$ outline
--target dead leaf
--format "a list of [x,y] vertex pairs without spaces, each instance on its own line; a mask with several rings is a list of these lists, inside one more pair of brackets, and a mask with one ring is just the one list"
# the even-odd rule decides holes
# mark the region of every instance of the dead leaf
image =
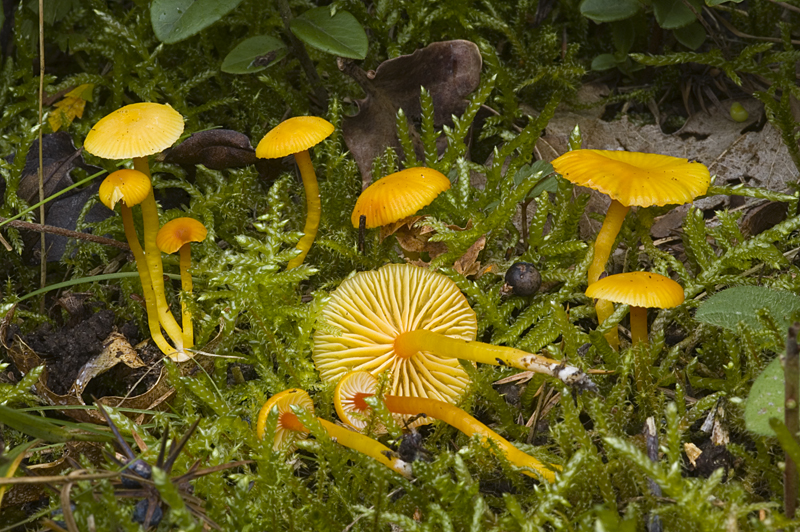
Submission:
[[123,363],[130,368],[137,368],[146,366],[127,340],[122,334],[114,332],[105,340],[103,350],[97,355],[84,364],[77,375],[70,391],[70,394],[81,395],[92,378],[109,370],[118,364]]
[[703,452],[702,450],[693,443],[688,442],[684,444],[684,450],[693,468],[697,466],[696,462],[697,460]]
[[[83,168],[89,173],[93,173],[102,169],[84,163],[81,150],[76,148],[69,134],[63,131],[42,136],[44,194],[47,197],[73,184],[70,173],[76,168]],[[18,197],[29,203],[38,202],[38,172],[39,164],[37,139],[32,144],[27,153],[25,163],[17,192]]]
[[64,95],[64,98],[55,104],[55,108],[47,119],[52,129],[56,133],[62,126],[69,127],[75,118],[81,118],[87,101],[91,102],[94,84],[88,83],[79,86]]
[[480,252],[484,249],[486,242],[486,238],[484,234],[474,243],[470,247],[463,256],[456,260],[453,267],[455,271],[467,277],[478,274],[480,270],[481,262],[476,260]]
[[783,221],[787,217],[788,204],[780,202],[768,202],[754,207],[740,220],[741,231],[745,237],[755,236],[761,233]]
[[191,177],[194,173],[194,166],[200,164],[212,170],[221,170],[255,165],[261,177],[272,181],[281,173],[280,160],[257,159],[254,149],[247,136],[237,131],[224,129],[214,129],[194,133],[179,145],[169,149],[157,156],[157,160],[182,166]]
[[[479,86],[482,60],[478,47],[473,43],[462,39],[433,43],[411,54],[384,61],[375,71],[365,72],[352,62],[340,60],[339,68],[354,79],[366,93],[366,98],[355,101],[359,112],[342,120],[342,130],[345,142],[357,163],[365,187],[371,180],[371,171],[373,160],[391,146],[404,159],[396,131],[396,117],[398,109],[403,109],[410,125],[419,123],[421,114],[420,103],[420,86],[425,87],[431,94],[434,106],[434,121],[437,128],[451,124],[451,115],[461,116],[468,104],[466,97]],[[418,159],[423,158],[423,151],[418,139],[412,136]]]

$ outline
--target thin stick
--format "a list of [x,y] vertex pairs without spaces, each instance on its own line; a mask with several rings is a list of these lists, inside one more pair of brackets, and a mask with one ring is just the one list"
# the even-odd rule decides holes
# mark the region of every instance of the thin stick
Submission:
[[[659,452],[658,433],[656,427],[654,418],[652,416],[647,418],[644,426],[643,433],[645,439],[648,458],[654,463],[659,463],[658,450]],[[648,532],[660,532],[662,529],[662,524],[658,515],[651,515],[648,520],[647,527]],[[652,495],[657,498],[662,496],[662,492],[661,488],[653,479],[648,477],[647,481],[649,489]]]
[[[127,243],[108,238],[87,233],[70,230],[59,227],[40,224],[27,222],[20,220],[11,220],[6,224],[19,229],[28,230],[37,232],[53,234],[101,244],[112,246],[125,251],[131,251]],[[7,222],[6,218],[0,217],[0,222]]]
[[[39,70],[40,77],[39,84],[38,111],[38,189],[40,206],[39,211],[39,217],[41,225],[45,223],[43,160],[43,95],[45,66],[44,49],[44,0],[39,0],[39,18],[39,55],[40,53]],[[47,259],[46,250],[45,233],[42,232],[40,238],[41,247],[40,264],[40,279],[41,289],[47,285],[46,278]],[[40,300],[40,313],[44,314],[45,308],[45,297]]]
[[[800,329],[800,322],[795,322],[789,329],[787,340],[786,353],[784,360],[785,390],[785,426],[795,439],[800,428],[800,417],[798,417],[798,401],[800,397],[800,358],[798,354],[797,336]],[[797,508],[798,488],[798,472],[797,465],[787,452],[785,456],[784,483],[784,505],[786,518],[793,519]]]

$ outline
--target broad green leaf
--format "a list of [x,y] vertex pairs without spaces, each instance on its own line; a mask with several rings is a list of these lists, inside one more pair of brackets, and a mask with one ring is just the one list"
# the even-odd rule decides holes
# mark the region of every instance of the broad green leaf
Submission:
[[636,32],[636,25],[633,20],[627,19],[610,24],[611,25],[613,42],[617,51],[626,54],[630,51],[634,43]]
[[301,40],[305,43],[324,52],[342,57],[356,59],[365,59],[368,48],[368,39],[362,26],[352,14],[343,10],[338,10],[332,17],[330,7],[319,7],[307,11],[290,22],[290,30]]
[[270,36],[263,35],[249,38],[237,45],[224,59],[220,69],[224,72],[235,74],[248,74],[261,71],[283,58],[287,52],[285,44],[278,39]]
[[600,54],[593,59],[591,65],[592,70],[598,71],[602,71],[607,70],[614,68],[619,64],[616,58],[613,54]]
[[[696,20],[695,14],[687,4],[686,0],[653,0],[653,7],[654,14],[659,25],[665,29],[674,29],[681,28],[690,24]],[[693,7],[695,12],[699,13],[703,7],[695,0],[689,0],[688,3]]]
[[585,0],[580,7],[581,13],[588,18],[596,22],[612,22],[626,19],[634,15],[639,11],[641,4],[636,0]]
[[153,0],[150,10],[152,26],[156,37],[161,41],[168,44],[176,43],[196,34],[205,28],[216,22],[229,12],[238,6],[242,0]]
[[705,0],[706,5],[710,7],[712,7],[725,3],[726,1],[730,1],[732,3],[737,3],[737,4],[743,1],[744,0]]
[[769,422],[770,418],[784,419],[784,402],[785,394],[784,371],[779,358],[775,358],[756,379],[753,384],[746,402],[744,416],[746,428],[753,433],[765,436],[776,436]]
[[788,331],[789,323],[792,314],[800,312],[800,297],[791,292],[775,290],[763,287],[753,286],[741,286],[731,288],[720,292],[712,296],[698,307],[695,317],[698,321],[717,326],[736,332],[738,323],[743,320],[751,329],[758,330],[762,328],[761,323],[757,316],[757,311],[767,308],[776,321],[781,330]]
[[696,21],[691,24],[682,28],[677,29],[673,32],[677,40],[683,45],[692,50],[696,50],[706,40],[706,31],[700,22]]

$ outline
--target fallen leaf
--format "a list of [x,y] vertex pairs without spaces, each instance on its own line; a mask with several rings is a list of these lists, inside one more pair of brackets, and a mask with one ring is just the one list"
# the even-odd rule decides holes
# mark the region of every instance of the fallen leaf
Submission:
[[103,350],[96,356],[91,359],[82,366],[70,390],[70,394],[81,395],[92,378],[109,370],[121,362],[130,368],[137,368],[146,366],[127,340],[122,334],[114,332],[105,340]]
[[[434,106],[434,121],[436,128],[452,124],[451,115],[460,116],[468,105],[466,97],[479,86],[482,60],[478,47],[473,43],[462,39],[433,43],[411,54],[384,61],[375,71],[365,72],[350,61],[340,60],[339,67],[359,84],[366,94],[366,98],[355,101],[358,111],[355,115],[343,118],[342,129],[344,140],[357,163],[365,187],[371,180],[371,171],[373,160],[384,153],[387,147],[393,147],[403,160],[403,153],[396,134],[396,117],[398,109],[403,109],[409,124],[419,123],[421,114],[420,101],[420,86],[424,87],[430,92]],[[418,159],[423,159],[423,151],[418,139],[412,135]]]
[[455,271],[467,277],[475,275],[479,273],[481,264],[477,259],[480,252],[484,249],[486,242],[486,238],[484,234],[474,243],[468,249],[463,256],[456,260],[453,266]]
[[87,101],[92,101],[92,92],[95,84],[88,83],[79,86],[65,94],[63,99],[56,103],[53,110],[48,118],[48,122],[55,133],[62,127],[69,127],[75,118],[81,118]]

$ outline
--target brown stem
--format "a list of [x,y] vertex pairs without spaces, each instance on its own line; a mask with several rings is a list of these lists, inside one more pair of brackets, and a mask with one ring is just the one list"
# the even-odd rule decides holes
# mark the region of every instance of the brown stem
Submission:
[[112,239],[87,233],[70,230],[59,227],[27,222],[19,220],[15,220],[9,221],[5,218],[0,217],[0,222],[7,222],[7,225],[20,229],[63,236],[111,246],[118,248],[124,251],[130,251],[130,247],[126,243]]
[[[800,429],[800,418],[798,414],[798,401],[800,397],[800,358],[798,354],[797,336],[800,329],[800,322],[795,322],[789,329],[787,340],[786,353],[784,361],[785,389],[785,426],[795,439]],[[786,518],[794,519],[797,506],[798,490],[798,475],[797,464],[790,458],[788,451],[785,455],[784,486],[784,506]]]
[[277,0],[280,15],[286,30],[286,35],[289,41],[291,50],[300,63],[315,92],[315,96],[323,110],[327,109],[328,101],[328,95],[325,89],[313,63],[306,50],[304,45],[294,34],[290,29],[290,21],[294,18],[292,14],[287,0]]

